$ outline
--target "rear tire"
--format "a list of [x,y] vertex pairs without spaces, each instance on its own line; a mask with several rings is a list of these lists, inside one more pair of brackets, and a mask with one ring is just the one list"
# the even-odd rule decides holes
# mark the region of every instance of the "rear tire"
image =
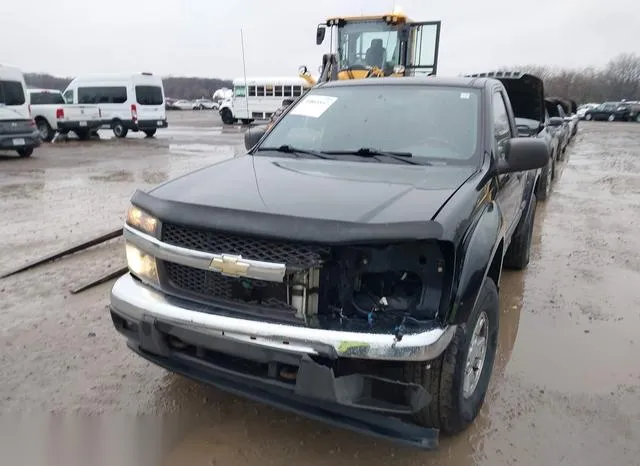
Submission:
[[51,142],[55,135],[55,131],[53,131],[51,127],[47,121],[43,118],[37,118],[36,121],[37,128],[40,133],[40,136],[43,142]]
[[30,157],[33,153],[34,149],[30,147],[31,148],[27,148],[17,149],[17,151],[18,155],[23,158]]
[[157,130],[155,129],[152,129],[148,130],[144,130],[144,132],[146,135],[146,136],[150,138],[154,136],[155,135]]
[[537,201],[535,194],[532,194],[530,201],[529,208],[521,220],[513,235],[512,240],[505,254],[503,262],[503,267],[519,270],[526,268],[530,259],[530,254]]
[[[487,277],[482,284],[476,304],[467,321],[457,327],[455,335],[446,350],[438,359],[421,363],[408,363],[405,368],[405,378],[407,382],[421,384],[432,396],[431,402],[421,411],[414,415],[414,421],[425,427],[439,428],[444,435],[454,435],[464,430],[474,421],[483,405],[493,368],[497,345],[499,322],[499,303],[497,287],[491,278]],[[473,358],[470,374],[475,374],[477,382],[473,388],[465,393],[465,374],[469,359],[474,332],[479,322],[483,322],[485,326],[485,351],[476,353],[482,358]]]
[[253,120],[247,119],[243,119],[241,120],[243,125],[247,125],[251,124]]
[[116,120],[112,122],[112,128],[114,135],[118,138],[123,138],[127,136],[128,130],[120,120]]

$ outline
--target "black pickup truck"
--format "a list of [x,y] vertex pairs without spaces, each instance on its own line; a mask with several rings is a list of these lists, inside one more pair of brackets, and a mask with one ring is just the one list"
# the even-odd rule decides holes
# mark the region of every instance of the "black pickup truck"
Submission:
[[245,132],[247,153],[174,179],[147,192],[138,191],[133,195],[124,230],[129,271],[112,287],[110,308],[113,323],[135,353],[170,371],[333,424],[423,448],[436,448],[439,433],[456,434],[473,422],[483,404],[494,363],[500,317],[498,294],[502,267],[524,268],[528,263],[536,205],[534,187],[540,169],[549,163],[549,150],[541,139],[519,136],[506,88],[498,79],[480,78],[403,77],[337,81],[319,84],[287,109],[272,127]]

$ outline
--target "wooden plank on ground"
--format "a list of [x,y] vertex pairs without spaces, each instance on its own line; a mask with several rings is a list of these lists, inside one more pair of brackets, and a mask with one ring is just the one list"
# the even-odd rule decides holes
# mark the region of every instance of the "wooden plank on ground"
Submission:
[[0,275],[0,279],[5,278],[55,260],[82,250],[87,249],[96,245],[110,240],[123,235],[123,229],[119,228],[87,241],[82,242],[54,253],[49,254],[41,258],[32,261],[13,270]]
[[76,294],[109,281],[113,279],[117,278],[127,273],[128,269],[127,267],[123,267],[110,272],[109,272],[104,275],[84,284],[78,286],[70,290],[70,294]]

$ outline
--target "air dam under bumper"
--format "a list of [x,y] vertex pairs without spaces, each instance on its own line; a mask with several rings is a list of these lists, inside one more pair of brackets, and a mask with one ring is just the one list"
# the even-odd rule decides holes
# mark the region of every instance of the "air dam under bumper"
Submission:
[[[436,448],[438,441],[438,430],[418,426],[399,418],[420,410],[430,402],[431,397],[422,386],[365,374],[352,374],[336,376],[331,368],[318,362],[310,356],[332,354],[332,359],[355,357],[345,348],[351,344],[369,344],[369,355],[396,356],[395,360],[416,361],[415,355],[436,357],[449,342],[454,330],[449,328],[421,337],[432,343],[420,351],[412,346],[384,350],[381,338],[387,337],[386,346],[392,348],[392,335],[356,334],[264,323],[213,315],[188,308],[197,305],[167,297],[140,283],[127,274],[116,282],[111,293],[111,314],[116,329],[128,338],[128,346],[142,357],[164,368],[237,394],[345,428],[425,449]],[[294,373],[288,380],[282,375],[281,368],[290,368]],[[395,345],[399,346],[408,338],[417,339],[419,335],[408,335]],[[343,334],[343,345],[339,344],[333,334]],[[357,354],[368,354],[362,345]]]

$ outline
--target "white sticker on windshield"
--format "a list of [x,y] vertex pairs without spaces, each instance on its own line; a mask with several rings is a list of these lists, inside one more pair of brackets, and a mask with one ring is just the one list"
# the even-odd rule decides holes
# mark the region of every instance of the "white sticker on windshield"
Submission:
[[289,113],[292,115],[297,115],[316,118],[320,117],[337,99],[337,97],[317,95],[308,95]]
[[460,99],[470,99],[470,93],[466,92],[462,92],[460,95]]

